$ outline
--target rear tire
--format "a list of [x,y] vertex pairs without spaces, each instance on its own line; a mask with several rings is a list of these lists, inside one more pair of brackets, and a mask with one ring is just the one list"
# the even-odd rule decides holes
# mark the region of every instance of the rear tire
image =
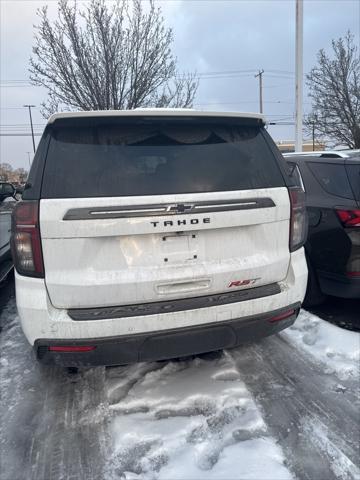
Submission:
[[308,269],[308,279],[307,288],[303,304],[304,308],[313,307],[321,304],[326,300],[326,295],[323,294],[321,290],[316,272],[309,259],[307,255],[306,258]]
[[69,375],[75,375],[79,373],[79,368],[77,367],[66,367],[66,370]]

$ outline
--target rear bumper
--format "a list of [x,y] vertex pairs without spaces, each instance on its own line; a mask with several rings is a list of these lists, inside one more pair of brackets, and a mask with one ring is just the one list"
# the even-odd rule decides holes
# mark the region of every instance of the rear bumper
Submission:
[[[182,305],[182,309],[178,312],[178,306],[169,312],[152,310],[148,312],[136,312],[136,316],[126,316],[128,313],[115,309],[114,316],[105,311],[107,319],[75,320],[71,318],[67,310],[54,308],[48,296],[44,279],[25,277],[15,272],[16,288],[16,300],[22,329],[30,344],[45,345],[56,344],[60,341],[65,342],[86,342],[90,339],[103,341],[108,340],[106,349],[116,339],[131,344],[131,337],[135,343],[134,349],[138,349],[138,340],[142,344],[145,338],[152,337],[155,333],[161,337],[165,332],[180,333],[198,328],[203,337],[208,326],[215,327],[234,323],[241,326],[250,318],[260,321],[264,314],[283,310],[303,302],[307,281],[307,269],[303,248],[291,254],[291,260],[286,278],[279,283],[280,291],[260,298],[252,298],[253,291],[249,296],[233,299],[234,303],[226,304],[211,298],[211,305]],[[253,328],[248,329],[249,335],[244,330],[243,336],[256,338],[276,332],[277,328],[266,325],[262,333],[257,334]],[[197,352],[192,349],[180,352],[170,352],[170,356]],[[226,342],[224,344],[211,346],[206,345],[206,349],[230,347]],[[236,341],[229,343],[235,345],[240,337],[236,334]],[[144,358],[142,354],[131,358]],[[115,364],[124,361],[116,359]],[[236,295],[242,296],[239,291]],[[99,348],[97,355],[103,347]]]
[[[55,364],[65,366],[87,366],[114,365],[163,360],[228,348],[233,348],[240,344],[274,334],[293,324],[299,312],[300,303],[264,314],[252,316],[225,322],[208,324],[186,328],[165,330],[143,334],[129,335],[106,338],[74,339],[70,341],[65,339],[40,339],[35,341],[34,349],[38,360],[46,364]],[[48,348],[56,346],[90,346],[96,348],[87,352],[60,352],[52,351]],[[293,309],[293,314],[281,320],[272,321],[273,318],[289,311]]]
[[353,299],[360,299],[360,277],[356,278],[356,277],[353,278],[342,275],[325,272],[321,272],[317,272],[321,290],[324,294],[333,296],[337,297]]

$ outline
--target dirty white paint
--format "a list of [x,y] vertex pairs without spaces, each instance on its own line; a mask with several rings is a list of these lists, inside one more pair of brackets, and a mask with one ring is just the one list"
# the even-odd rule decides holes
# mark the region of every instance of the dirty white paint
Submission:
[[116,336],[137,333],[163,330],[224,321],[259,314],[278,309],[303,300],[305,294],[307,279],[307,272],[304,254],[302,249],[291,254],[290,264],[286,278],[280,283],[282,291],[276,295],[232,304],[179,312],[165,313],[158,315],[94,321],[72,321],[68,315],[66,309],[60,309],[53,307],[48,297],[44,281],[40,279],[22,277],[16,274],[17,298],[17,306],[24,333],[31,344],[38,338],[82,338]]
[[[204,194],[82,199],[41,199],[40,210],[40,222],[47,288],[51,303],[58,308],[79,308],[122,305],[195,296],[198,291],[199,281],[206,281],[207,287],[201,290],[203,295],[225,292],[231,282],[257,278],[254,287],[284,280],[288,270],[290,256],[288,247],[289,227],[289,197],[286,187],[281,188],[252,190],[233,192],[213,192]],[[245,210],[154,217],[78,220],[62,220],[68,209],[122,206],[126,205],[167,204],[189,202],[237,199],[242,200],[252,198],[271,198],[277,207]],[[180,226],[182,233],[178,235],[179,226],[164,225],[164,221],[176,223],[177,219],[188,224]],[[201,220],[205,216],[210,222],[191,224],[191,220]],[[185,290],[174,286],[185,283],[189,287]],[[160,223],[154,228],[155,220]],[[168,288],[158,289],[165,284]]]

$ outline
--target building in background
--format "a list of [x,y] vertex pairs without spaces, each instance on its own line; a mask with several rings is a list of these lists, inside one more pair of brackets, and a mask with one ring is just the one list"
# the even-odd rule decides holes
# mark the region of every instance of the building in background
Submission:
[[[307,142],[303,142],[303,146],[302,150],[303,152],[318,151],[324,151],[326,146],[324,142],[318,142],[313,143],[313,141],[309,141]],[[290,141],[284,140],[285,141],[280,141],[276,142],[277,145],[279,149],[282,153],[290,153],[295,151],[295,143],[294,141]]]

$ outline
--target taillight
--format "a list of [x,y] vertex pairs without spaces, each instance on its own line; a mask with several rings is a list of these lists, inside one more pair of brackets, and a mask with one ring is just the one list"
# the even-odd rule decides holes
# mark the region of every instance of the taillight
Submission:
[[302,188],[298,187],[289,187],[289,193],[291,206],[290,227],[290,244],[289,242],[290,251],[294,251],[298,249],[305,243],[307,235],[307,217],[306,208],[305,193]]
[[360,209],[353,209],[349,210],[341,209],[336,209],[336,212],[343,226],[348,227],[360,227]]
[[36,277],[44,277],[44,270],[41,243],[39,225],[39,203],[36,201],[21,201],[15,207],[12,216],[12,228],[11,243],[13,259],[15,267],[18,273],[22,275]]
[[276,316],[270,318],[269,321],[269,322],[273,323],[279,321],[284,320],[294,315],[295,314],[295,310],[293,309],[286,311]]
[[47,348],[49,351],[62,352],[87,352],[92,351],[96,349],[96,346],[51,346]]

